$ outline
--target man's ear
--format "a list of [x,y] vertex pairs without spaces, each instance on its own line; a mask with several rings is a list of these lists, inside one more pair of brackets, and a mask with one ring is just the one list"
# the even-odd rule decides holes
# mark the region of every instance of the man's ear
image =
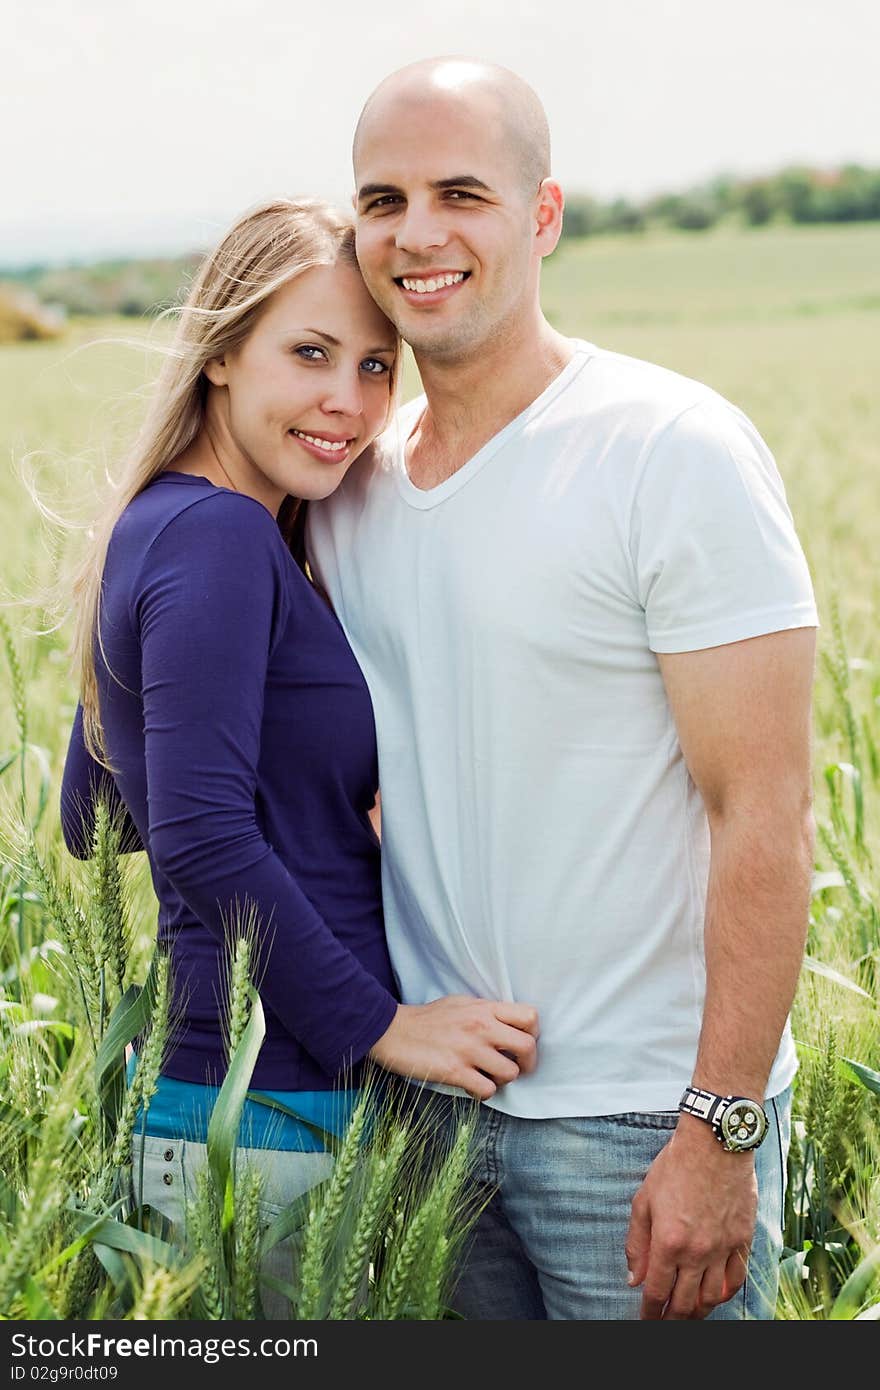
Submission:
[[540,184],[535,206],[536,236],[541,256],[548,256],[555,248],[561,235],[562,229],[564,205],[564,195],[560,186],[554,179],[546,178]]
[[225,357],[211,359],[205,363],[203,370],[205,375],[212,384],[216,386],[225,386],[228,381],[228,375]]

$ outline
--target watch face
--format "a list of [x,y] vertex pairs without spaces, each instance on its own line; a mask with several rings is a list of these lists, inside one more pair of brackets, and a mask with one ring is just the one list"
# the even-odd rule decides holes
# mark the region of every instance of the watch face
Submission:
[[745,1150],[757,1147],[764,1137],[767,1127],[767,1120],[762,1108],[748,1100],[735,1100],[725,1111],[721,1119],[721,1131],[724,1144],[730,1150]]

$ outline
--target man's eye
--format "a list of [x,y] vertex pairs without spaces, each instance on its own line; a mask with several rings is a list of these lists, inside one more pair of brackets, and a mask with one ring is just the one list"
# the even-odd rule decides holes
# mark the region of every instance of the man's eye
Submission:
[[389,373],[390,367],[384,362],[379,359],[369,358],[364,360],[361,364],[362,369],[373,375],[379,376]]
[[451,190],[447,190],[447,196],[459,200],[469,199],[478,200],[476,195],[468,190],[461,190],[453,189]]
[[308,361],[326,360],[326,354],[324,349],[316,345],[300,345],[295,350],[296,354]]
[[365,211],[382,210],[387,208],[393,206],[400,201],[397,195],[381,195],[375,198],[366,205]]

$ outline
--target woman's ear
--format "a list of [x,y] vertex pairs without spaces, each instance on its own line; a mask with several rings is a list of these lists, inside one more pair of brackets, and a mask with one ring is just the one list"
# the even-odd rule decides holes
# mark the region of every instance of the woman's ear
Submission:
[[203,370],[205,375],[212,384],[216,386],[225,386],[228,381],[227,367],[225,357],[211,359],[205,363]]

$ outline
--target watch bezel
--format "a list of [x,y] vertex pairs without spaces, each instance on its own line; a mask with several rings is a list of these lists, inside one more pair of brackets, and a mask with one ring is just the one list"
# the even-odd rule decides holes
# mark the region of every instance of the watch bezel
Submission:
[[[764,1141],[768,1127],[768,1118],[762,1106],[749,1097],[732,1097],[718,1121],[719,1129],[718,1137],[727,1151],[738,1152],[754,1150]],[[746,1124],[743,1111],[750,1111],[754,1117],[752,1124]],[[749,1129],[749,1134],[745,1137],[740,1137],[737,1131],[743,1128]]]

